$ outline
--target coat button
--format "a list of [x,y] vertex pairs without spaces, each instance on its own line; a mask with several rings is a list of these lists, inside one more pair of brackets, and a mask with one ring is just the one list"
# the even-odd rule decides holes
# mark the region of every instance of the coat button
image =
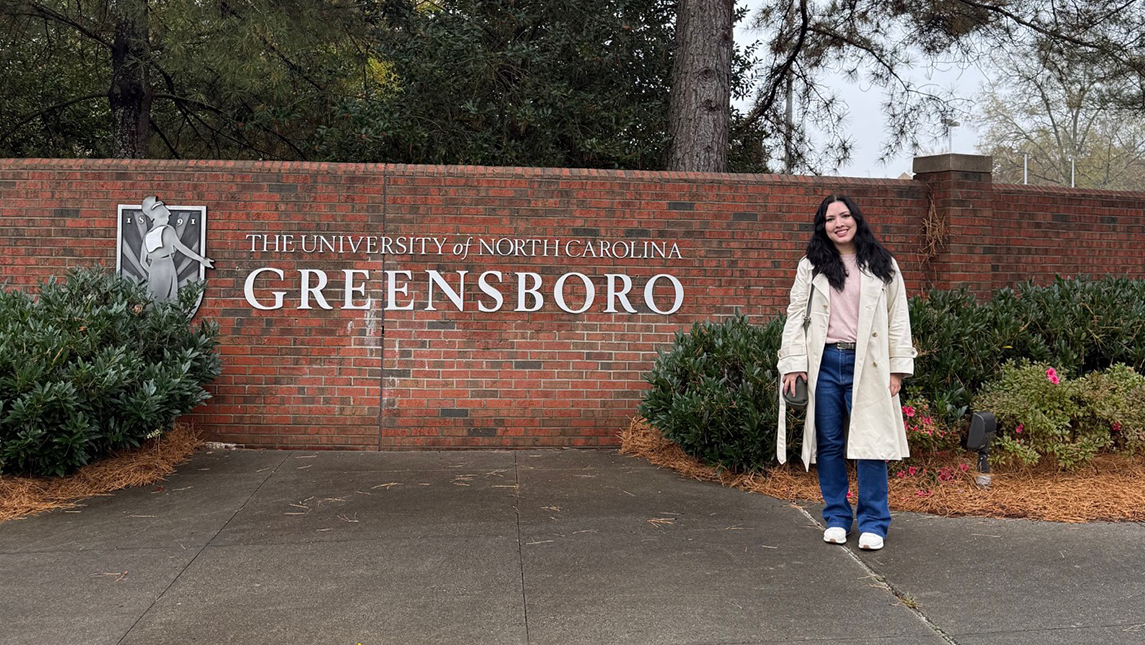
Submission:
[[878,333],[877,332],[873,332],[872,335],[873,337],[877,337],[878,335]]
[[877,361],[873,362],[872,363],[873,367],[878,367],[878,365]]

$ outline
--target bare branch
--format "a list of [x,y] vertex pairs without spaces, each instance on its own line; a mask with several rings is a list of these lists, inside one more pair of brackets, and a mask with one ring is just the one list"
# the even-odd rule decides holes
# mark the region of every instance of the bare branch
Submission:
[[764,112],[770,110],[778,94],[779,87],[790,73],[795,62],[802,51],[809,28],[809,18],[806,0],[800,0],[799,10],[800,14],[800,27],[796,41],[785,60],[780,66],[778,72],[773,75],[772,81],[763,99],[755,102],[752,109],[741,122],[740,127],[747,128],[754,124]]
[[973,0],[956,0],[961,3],[974,8],[989,11],[1005,17],[1015,23],[1056,41],[1065,42],[1099,52],[1109,54],[1113,53],[1098,43],[1087,41],[1057,30],[1050,30],[1032,21],[1026,19],[1000,6],[977,2]]

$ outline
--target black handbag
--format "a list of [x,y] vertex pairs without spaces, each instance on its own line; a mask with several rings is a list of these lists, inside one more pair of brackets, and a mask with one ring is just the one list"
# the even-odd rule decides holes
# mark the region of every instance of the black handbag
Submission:
[[[788,389],[783,387],[781,382],[781,394],[787,406],[794,408],[803,408],[807,406],[808,402],[808,384],[806,379],[797,377],[794,386],[794,393],[789,392]],[[803,322],[803,328],[805,335],[809,327],[811,319],[811,293],[809,293],[807,306]]]
[[806,379],[800,377],[795,378],[794,395],[784,387],[782,394],[787,407],[796,408],[803,408],[807,406],[808,402],[808,389]]

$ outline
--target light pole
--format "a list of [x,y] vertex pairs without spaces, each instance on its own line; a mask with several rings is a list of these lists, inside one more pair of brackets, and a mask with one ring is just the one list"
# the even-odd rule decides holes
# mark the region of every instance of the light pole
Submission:
[[941,122],[946,131],[948,142],[947,151],[951,153],[953,152],[952,139],[952,128],[960,126],[960,123],[952,118],[948,117],[942,117]]

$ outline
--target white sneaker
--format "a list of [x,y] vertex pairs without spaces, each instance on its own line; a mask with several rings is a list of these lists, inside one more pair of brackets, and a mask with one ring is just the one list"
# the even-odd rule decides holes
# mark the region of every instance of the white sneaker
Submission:
[[832,527],[825,530],[823,536],[823,540],[828,543],[837,544],[845,544],[846,540],[846,530],[840,527]]
[[868,550],[872,551],[882,549],[884,542],[883,538],[873,533],[865,532],[860,535],[859,542],[859,548],[863,550]]

